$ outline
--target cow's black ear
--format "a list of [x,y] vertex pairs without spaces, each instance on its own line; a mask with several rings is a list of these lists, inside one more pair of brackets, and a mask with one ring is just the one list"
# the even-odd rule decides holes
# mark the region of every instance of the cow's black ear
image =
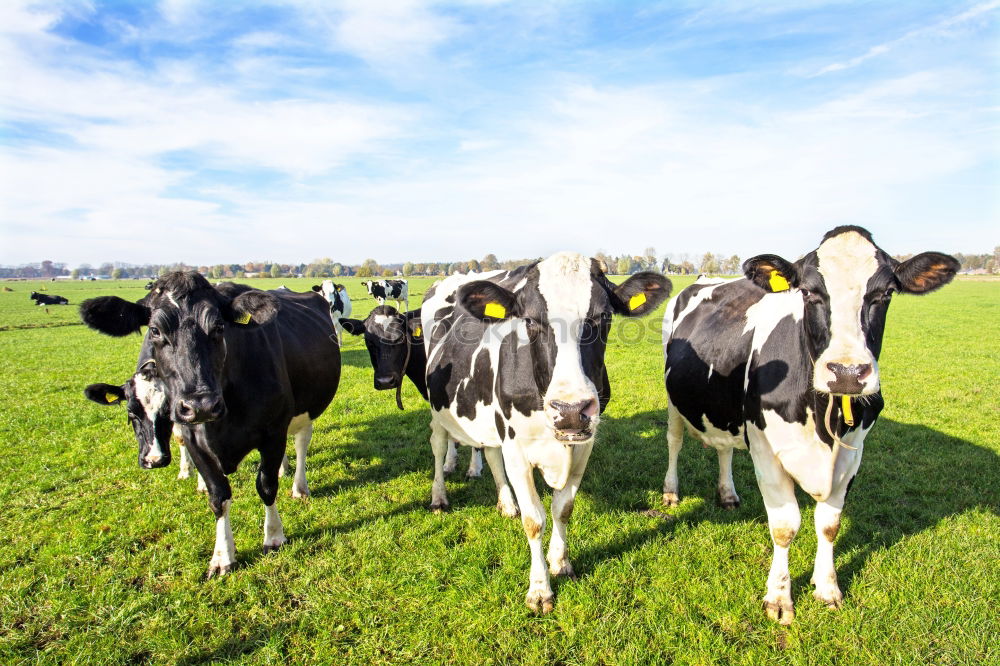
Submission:
[[672,289],[672,284],[670,280],[661,274],[650,272],[641,272],[635,274],[623,283],[613,288],[611,302],[615,313],[627,316],[643,316],[651,312],[668,298]]
[[310,288],[315,292],[320,293],[322,292],[321,286],[319,285],[314,285]]
[[275,296],[269,293],[257,290],[252,290],[241,293],[233,300],[230,307],[231,322],[245,326],[264,325],[273,320],[280,308],[280,302]]
[[799,273],[794,264],[777,255],[764,254],[746,260],[742,266],[745,277],[759,286],[767,292],[779,292],[798,287],[800,279]]
[[893,270],[903,293],[920,294],[928,293],[943,286],[952,280],[960,267],[959,262],[952,256],[936,252],[925,252],[898,264]]
[[422,339],[423,333],[422,327],[421,312],[420,308],[404,313],[408,330],[411,337],[415,339]]
[[141,303],[134,303],[115,296],[106,296],[85,300],[80,306],[80,315],[83,322],[93,329],[108,335],[120,337],[139,331],[141,326],[148,324],[151,313],[148,307]]
[[349,333],[356,336],[365,332],[364,322],[356,319],[340,318],[339,322],[344,329]]
[[125,393],[122,387],[103,383],[96,383],[88,386],[84,389],[84,395],[90,400],[96,403],[104,406],[120,404],[126,398]]
[[486,322],[498,322],[509,318],[518,316],[516,309],[516,297],[512,292],[491,282],[484,280],[479,280],[462,285],[457,292],[458,302],[472,315]]

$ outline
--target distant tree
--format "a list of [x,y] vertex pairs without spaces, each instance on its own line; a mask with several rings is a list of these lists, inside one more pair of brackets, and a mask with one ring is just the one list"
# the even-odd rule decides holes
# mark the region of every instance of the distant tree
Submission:
[[741,267],[740,257],[736,255],[732,255],[727,259],[722,262],[722,271],[727,274],[732,275],[739,274]]
[[629,273],[631,262],[630,258],[626,256],[622,256],[617,259],[615,273],[619,275],[625,275]]
[[270,275],[271,278],[277,278],[281,276],[281,272],[279,264],[271,264]]
[[381,275],[383,277],[393,277],[395,276],[395,272],[388,268],[382,270]]
[[161,277],[167,274],[169,271],[168,267],[164,266],[161,266],[158,271],[157,274]]
[[695,273],[695,267],[690,261],[686,260],[680,264],[682,274],[689,275]]
[[111,278],[117,280],[127,276],[123,268],[114,268],[111,272]]
[[480,264],[477,260],[473,259],[467,262],[466,267],[468,272],[480,272],[481,270]]
[[480,270],[485,271],[490,271],[498,269],[500,265],[494,253],[490,253],[483,257],[480,263]]
[[644,254],[642,264],[642,269],[649,271],[657,271],[657,254],[654,247],[648,247],[644,250]]
[[356,276],[366,278],[374,277],[373,276],[371,269],[365,266],[362,266],[357,269]]
[[410,276],[414,274],[415,269],[415,265],[411,262],[408,261],[403,264],[402,269],[403,276]]
[[[422,263],[416,263],[413,267],[413,273],[419,275],[423,275],[427,273],[427,268],[426,264]],[[404,274],[405,272],[405,265],[404,267]]]
[[718,260],[715,255],[709,252],[706,252],[702,259],[699,269],[701,273],[708,275],[720,273],[720,265]]
[[73,269],[71,272],[71,277],[74,281],[75,280],[79,279],[80,275],[80,269],[76,268],[78,269]]
[[604,250],[599,249],[594,255],[594,258],[598,261],[605,272],[610,272],[614,267],[612,258],[606,254]]

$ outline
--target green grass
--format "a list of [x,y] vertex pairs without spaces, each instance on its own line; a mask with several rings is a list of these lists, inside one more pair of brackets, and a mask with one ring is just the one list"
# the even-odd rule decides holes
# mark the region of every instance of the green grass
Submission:
[[[760,606],[770,557],[766,520],[748,454],[737,453],[734,475],[744,506],[729,513],[714,506],[715,454],[688,441],[681,458],[682,505],[657,514],[667,453],[658,312],[639,326],[617,324],[607,358],[614,393],[576,505],[568,543],[579,581],[555,580],[556,610],[537,618],[524,607],[529,553],[519,522],[498,515],[491,478],[468,481],[458,472],[447,483],[453,510],[440,516],[428,512],[432,471],[427,409],[410,385],[404,393],[405,413],[396,410],[391,392],[374,393],[368,359],[360,339],[347,337],[341,390],[316,427],[308,465],[312,499],[293,501],[285,478],[278,504],[290,543],[276,555],[260,555],[263,510],[254,490],[254,454],[232,475],[238,568],[223,579],[203,580],[215,536],[212,515],[193,483],[176,481],[176,467],[149,472],[137,468],[134,439],[122,411],[86,402],[81,389],[91,381],[121,382],[133,369],[141,338],[111,339],[77,324],[76,305],[85,297],[111,293],[138,299],[145,282],[7,283],[15,292],[0,292],[0,432],[3,511],[0,553],[0,663],[198,662],[227,659],[239,663],[775,663],[1000,664],[1000,569],[1000,282],[959,281],[930,296],[894,299],[881,362],[887,409],[867,442],[864,462],[847,504],[835,556],[846,605],[834,613],[812,599],[809,581],[815,544],[811,501],[800,495],[804,524],[790,552],[796,620],[788,629],[767,622]],[[71,307],[36,308],[26,294],[42,285],[72,301]],[[258,286],[306,289],[314,280],[247,280]],[[372,307],[355,280],[347,280],[360,317]],[[413,305],[431,280],[412,280]]]

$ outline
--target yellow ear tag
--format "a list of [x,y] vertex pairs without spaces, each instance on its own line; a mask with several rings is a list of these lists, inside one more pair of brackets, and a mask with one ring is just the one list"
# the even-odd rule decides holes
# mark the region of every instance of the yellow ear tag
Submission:
[[629,301],[629,307],[630,311],[634,311],[641,306],[646,303],[647,299],[645,292],[639,292],[632,296]]
[[418,325],[414,331],[414,337],[420,337],[422,334],[422,327]]
[[846,396],[842,396],[842,408],[845,424],[849,426],[854,426],[855,423],[852,411],[850,397],[845,395]]
[[773,293],[774,292],[781,292],[790,290],[790,286],[786,278],[780,274],[779,270],[772,270],[770,274],[769,285]]
[[499,319],[503,319],[506,315],[506,308],[498,303],[492,302],[487,304],[484,309],[484,314],[487,316]]
[[234,318],[235,323],[242,324],[240,325],[245,325],[249,323],[251,319],[251,315],[248,311],[240,314]]
[[120,398],[116,395],[111,393],[106,393],[105,398],[108,403],[115,403]]

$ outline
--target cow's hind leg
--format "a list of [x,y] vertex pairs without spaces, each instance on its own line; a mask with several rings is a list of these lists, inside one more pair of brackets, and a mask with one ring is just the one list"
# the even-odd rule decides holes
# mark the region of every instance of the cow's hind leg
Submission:
[[543,614],[553,611],[554,595],[551,588],[548,571],[543,553],[542,544],[546,520],[543,506],[537,494],[531,468],[519,447],[513,445],[501,447],[506,471],[520,508],[522,525],[529,544],[531,562],[529,582],[529,588],[525,598],[526,605],[535,612]]
[[447,432],[432,416],[430,441],[435,460],[434,479],[432,487],[432,495],[430,509],[434,511],[446,510],[449,505],[446,492],[444,477],[444,466],[449,440]]
[[448,438],[447,450],[442,469],[445,474],[451,474],[456,469],[458,457],[457,448],[457,444],[453,439]]
[[663,504],[668,507],[676,507],[679,503],[679,486],[677,474],[678,459],[683,443],[684,426],[682,416],[670,400],[668,395],[668,425],[667,432],[668,454],[668,469],[665,477],[663,491]]
[[290,462],[286,453],[282,459],[278,472],[279,477],[287,477],[291,470]]
[[567,576],[575,580],[576,576],[568,557],[566,542],[566,534],[568,525],[574,506],[575,498],[592,449],[592,444],[584,447],[574,447],[572,457],[572,468],[565,486],[561,489],[554,491],[551,506],[553,529],[547,556],[550,574]]
[[263,554],[276,551],[287,542],[283,529],[283,525],[276,507],[276,501],[279,485],[278,471],[281,463],[279,456],[284,456],[285,437],[281,437],[280,445],[276,443],[273,450],[261,450],[261,458],[256,481],[257,492],[264,505],[265,511],[263,533]]
[[485,455],[496,486],[498,499],[497,508],[504,516],[512,518],[517,517],[519,513],[518,506],[516,502],[510,485],[508,484],[502,451],[499,447],[484,447],[484,449],[473,449],[473,456],[482,451]]
[[788,565],[789,547],[800,526],[801,518],[794,491],[794,482],[782,467],[766,441],[751,442],[750,449],[754,462],[756,475],[768,516],[769,529],[773,544],[773,557],[767,583],[767,591],[764,598],[764,608],[769,618],[783,625],[790,625],[794,618],[794,609],[790,588],[791,583]]
[[469,466],[466,473],[466,478],[477,478],[481,477],[483,464],[483,452],[482,448],[472,447],[470,454]]
[[729,509],[733,509],[740,506],[741,501],[735,489],[732,474],[732,462],[734,449],[731,447],[722,447],[717,449],[719,465],[719,474],[717,491],[719,504],[722,508]]
[[[310,496],[310,492],[308,486],[306,478],[306,461],[308,449],[313,431],[313,425],[311,420],[300,428],[294,435],[294,441],[296,456],[296,465],[292,489],[292,496],[296,498],[305,498]],[[287,455],[283,460],[283,464],[287,464]]]

